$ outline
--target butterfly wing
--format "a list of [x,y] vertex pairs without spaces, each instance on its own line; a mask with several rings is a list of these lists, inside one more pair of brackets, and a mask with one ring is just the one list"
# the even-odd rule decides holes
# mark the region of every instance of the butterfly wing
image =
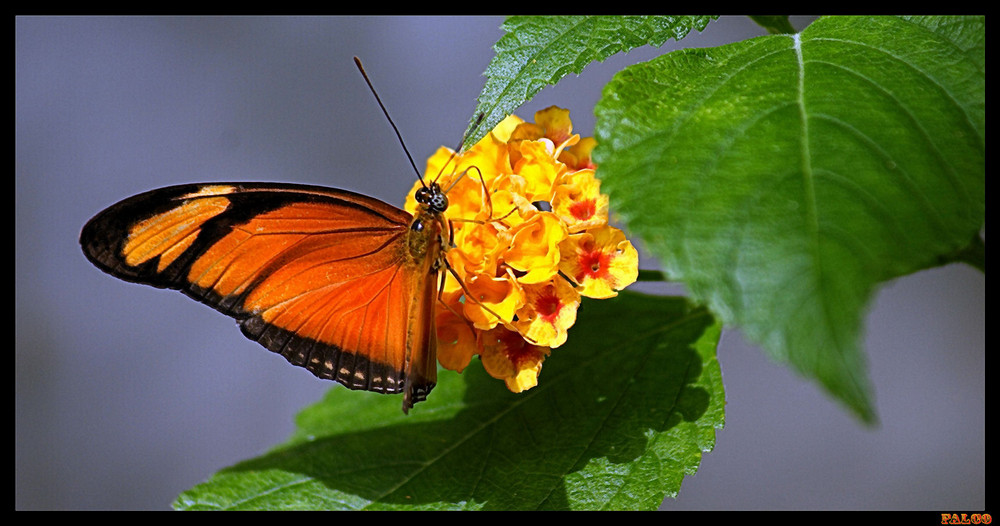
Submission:
[[[433,261],[441,249],[438,237],[411,229],[411,214],[372,198],[350,192],[310,186],[248,183],[174,186],[136,195],[101,212],[84,227],[80,240],[87,257],[100,269],[124,280],[177,290],[238,320],[243,334],[321,378],[336,380],[349,388],[388,393],[405,392],[404,410],[424,399],[436,381],[436,340],[433,329],[437,268]],[[427,247],[429,257],[414,257],[412,246]]]

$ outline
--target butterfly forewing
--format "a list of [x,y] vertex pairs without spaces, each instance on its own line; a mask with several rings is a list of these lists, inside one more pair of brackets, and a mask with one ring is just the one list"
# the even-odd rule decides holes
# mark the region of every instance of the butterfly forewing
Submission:
[[102,270],[125,280],[178,290],[238,320],[245,335],[319,377],[335,380],[349,387],[387,393],[406,392],[404,410],[426,397],[436,379],[436,339],[433,328],[438,256],[441,250],[440,225],[434,218],[424,218],[433,229],[414,229],[412,215],[375,199],[345,191],[301,185],[253,184],[212,184],[169,187],[134,196],[103,211],[85,226],[80,241],[89,259]]

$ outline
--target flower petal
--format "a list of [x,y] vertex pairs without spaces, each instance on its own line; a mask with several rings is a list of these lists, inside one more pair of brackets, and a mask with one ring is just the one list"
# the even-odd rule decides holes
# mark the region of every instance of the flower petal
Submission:
[[485,330],[490,329],[501,323],[505,324],[511,322],[517,309],[524,305],[523,292],[510,274],[499,277],[494,277],[486,275],[475,275],[468,279],[466,285],[473,298],[467,298],[463,305],[463,313],[478,329]]
[[460,315],[462,306],[460,301],[461,293],[451,294],[442,299],[444,307],[437,309],[436,322],[438,343],[437,354],[438,362],[445,368],[461,373],[469,364],[474,354],[478,353],[477,337],[473,327],[465,318]]

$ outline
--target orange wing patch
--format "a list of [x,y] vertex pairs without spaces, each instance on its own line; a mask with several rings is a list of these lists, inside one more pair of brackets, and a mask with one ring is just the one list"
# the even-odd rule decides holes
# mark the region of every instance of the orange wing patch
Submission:
[[[126,200],[102,212],[86,225],[80,239],[86,254],[101,269],[123,279],[178,290],[238,320],[245,335],[319,377],[335,380],[349,387],[388,393],[405,392],[404,410],[426,397],[436,380],[436,340],[433,327],[440,229],[410,229],[412,215],[379,201],[350,192],[298,185],[188,185],[155,190]],[[427,257],[413,257],[411,246],[433,246]]]
[[222,196],[188,201],[173,209],[139,222],[130,229],[122,254],[126,263],[131,266],[137,266],[155,257],[159,257],[157,271],[161,272],[181,255],[194,241],[202,225],[211,218],[224,212],[229,206],[230,201]]

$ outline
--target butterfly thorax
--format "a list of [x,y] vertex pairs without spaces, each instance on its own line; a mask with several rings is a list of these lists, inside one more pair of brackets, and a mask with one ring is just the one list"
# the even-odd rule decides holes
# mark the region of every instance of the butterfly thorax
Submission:
[[431,262],[430,271],[438,271],[443,265],[443,251],[447,245],[447,240],[445,236],[448,231],[447,221],[444,215],[448,205],[447,196],[437,183],[418,189],[415,195],[419,207],[410,225],[410,229],[407,241],[409,256],[413,262]]

